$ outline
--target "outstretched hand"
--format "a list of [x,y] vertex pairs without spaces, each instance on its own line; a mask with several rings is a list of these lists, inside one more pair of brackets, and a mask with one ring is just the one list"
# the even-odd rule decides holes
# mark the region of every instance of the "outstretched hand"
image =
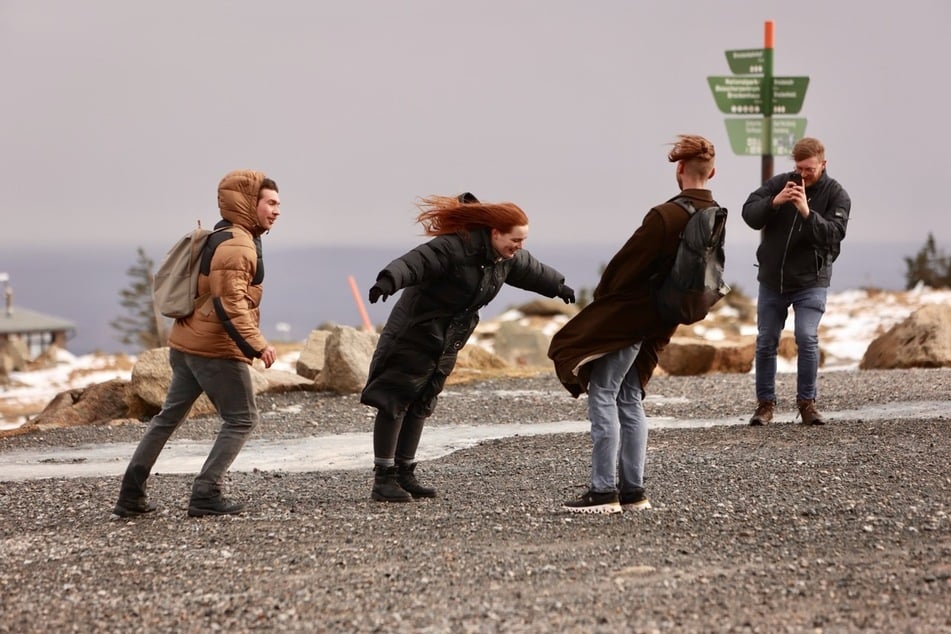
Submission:
[[370,304],[375,304],[380,298],[385,302],[389,295],[389,293],[387,293],[378,285],[374,285],[369,289],[369,293],[368,297]]
[[575,303],[576,299],[574,290],[570,287],[566,285],[562,284],[560,288],[557,296],[563,300],[567,304]]

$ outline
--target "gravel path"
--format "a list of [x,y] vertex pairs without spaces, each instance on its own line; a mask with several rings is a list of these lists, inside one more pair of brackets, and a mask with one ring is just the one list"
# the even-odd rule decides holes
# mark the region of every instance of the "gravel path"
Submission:
[[[230,474],[229,490],[252,505],[248,514],[234,518],[189,519],[184,515],[191,476],[159,474],[152,479],[152,497],[161,507],[154,517],[130,521],[108,520],[118,483],[116,477],[0,482],[0,632],[96,631],[149,632],[265,631],[578,632],[951,632],[951,369],[820,373],[820,410],[839,411],[906,401],[948,401],[950,415],[922,420],[838,420],[817,429],[787,422],[754,429],[744,424],[751,411],[751,376],[655,377],[647,415],[687,418],[735,417],[737,425],[697,429],[654,429],[649,439],[647,488],[655,509],[611,516],[575,516],[560,511],[560,503],[586,488],[590,457],[588,434],[517,437],[491,441],[420,465],[420,478],[438,488],[442,497],[399,506],[370,502],[370,470],[307,473],[255,472]],[[556,421],[585,418],[584,400],[572,400],[548,374],[450,387],[431,425]],[[264,419],[256,437],[293,437],[369,430],[373,414],[353,397],[298,393],[261,398]],[[144,423],[34,433],[0,441],[0,451],[139,440]],[[217,428],[215,418],[188,421],[177,437],[207,440]],[[794,375],[779,375],[780,410],[794,409]]]

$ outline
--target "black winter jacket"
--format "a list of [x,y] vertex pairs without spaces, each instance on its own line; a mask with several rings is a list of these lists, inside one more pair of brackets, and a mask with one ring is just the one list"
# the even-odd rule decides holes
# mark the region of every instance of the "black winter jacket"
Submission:
[[454,366],[458,352],[465,344],[479,321],[478,311],[496,296],[504,283],[549,297],[558,295],[564,282],[564,275],[537,260],[525,250],[519,250],[513,258],[498,260],[492,248],[489,229],[475,229],[466,237],[454,234],[435,237],[393,261],[378,274],[377,282],[391,292],[404,289],[385,325],[370,365],[368,381],[361,395],[361,402],[398,416],[414,403],[422,415],[432,414],[437,396]]
[[810,288],[828,287],[831,281],[832,264],[839,254],[841,241],[845,238],[850,212],[851,200],[845,189],[824,171],[819,180],[812,186],[805,188],[811,213],[804,221],[792,203],[786,203],[774,209],[771,201],[786,185],[792,173],[783,173],[771,178],[749,196],[742,209],[742,216],[747,225],[761,232],[760,244],[756,252],[759,269],[757,280],[778,293]]

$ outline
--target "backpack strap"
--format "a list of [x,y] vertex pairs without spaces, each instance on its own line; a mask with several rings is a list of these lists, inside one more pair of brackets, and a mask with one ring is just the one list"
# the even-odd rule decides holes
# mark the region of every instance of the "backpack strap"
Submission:
[[676,204],[682,208],[691,216],[697,211],[692,201],[688,198],[684,196],[676,196],[668,201]]
[[[233,226],[229,223],[215,228],[208,236],[203,248],[199,265],[199,273],[206,276],[210,275],[210,266],[212,257],[217,247],[222,243],[233,236],[228,230]],[[211,291],[199,295],[195,299],[194,305],[196,310],[206,302],[211,296]]]

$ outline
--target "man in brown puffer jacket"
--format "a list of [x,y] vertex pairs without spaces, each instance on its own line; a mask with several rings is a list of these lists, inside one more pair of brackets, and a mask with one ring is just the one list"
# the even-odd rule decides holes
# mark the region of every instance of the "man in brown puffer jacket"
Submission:
[[215,226],[227,228],[212,235],[209,244],[213,255],[204,258],[198,285],[199,304],[190,316],[175,321],[169,339],[172,379],[162,410],[152,419],[126,470],[113,514],[119,517],[134,517],[155,511],[156,506],[147,500],[146,483],[152,468],[169,437],[186,418],[194,402],[204,391],[216,407],[223,423],[213,446],[193,485],[188,511],[189,517],[242,513],[245,505],[224,498],[221,491],[224,474],[237,456],[259,419],[249,367],[253,359],[260,358],[267,368],[276,360],[276,350],[267,343],[259,328],[259,311],[264,273],[260,235],[269,231],[280,214],[280,202],[277,184],[260,172],[241,170],[228,173],[218,185],[218,203],[222,220]]

